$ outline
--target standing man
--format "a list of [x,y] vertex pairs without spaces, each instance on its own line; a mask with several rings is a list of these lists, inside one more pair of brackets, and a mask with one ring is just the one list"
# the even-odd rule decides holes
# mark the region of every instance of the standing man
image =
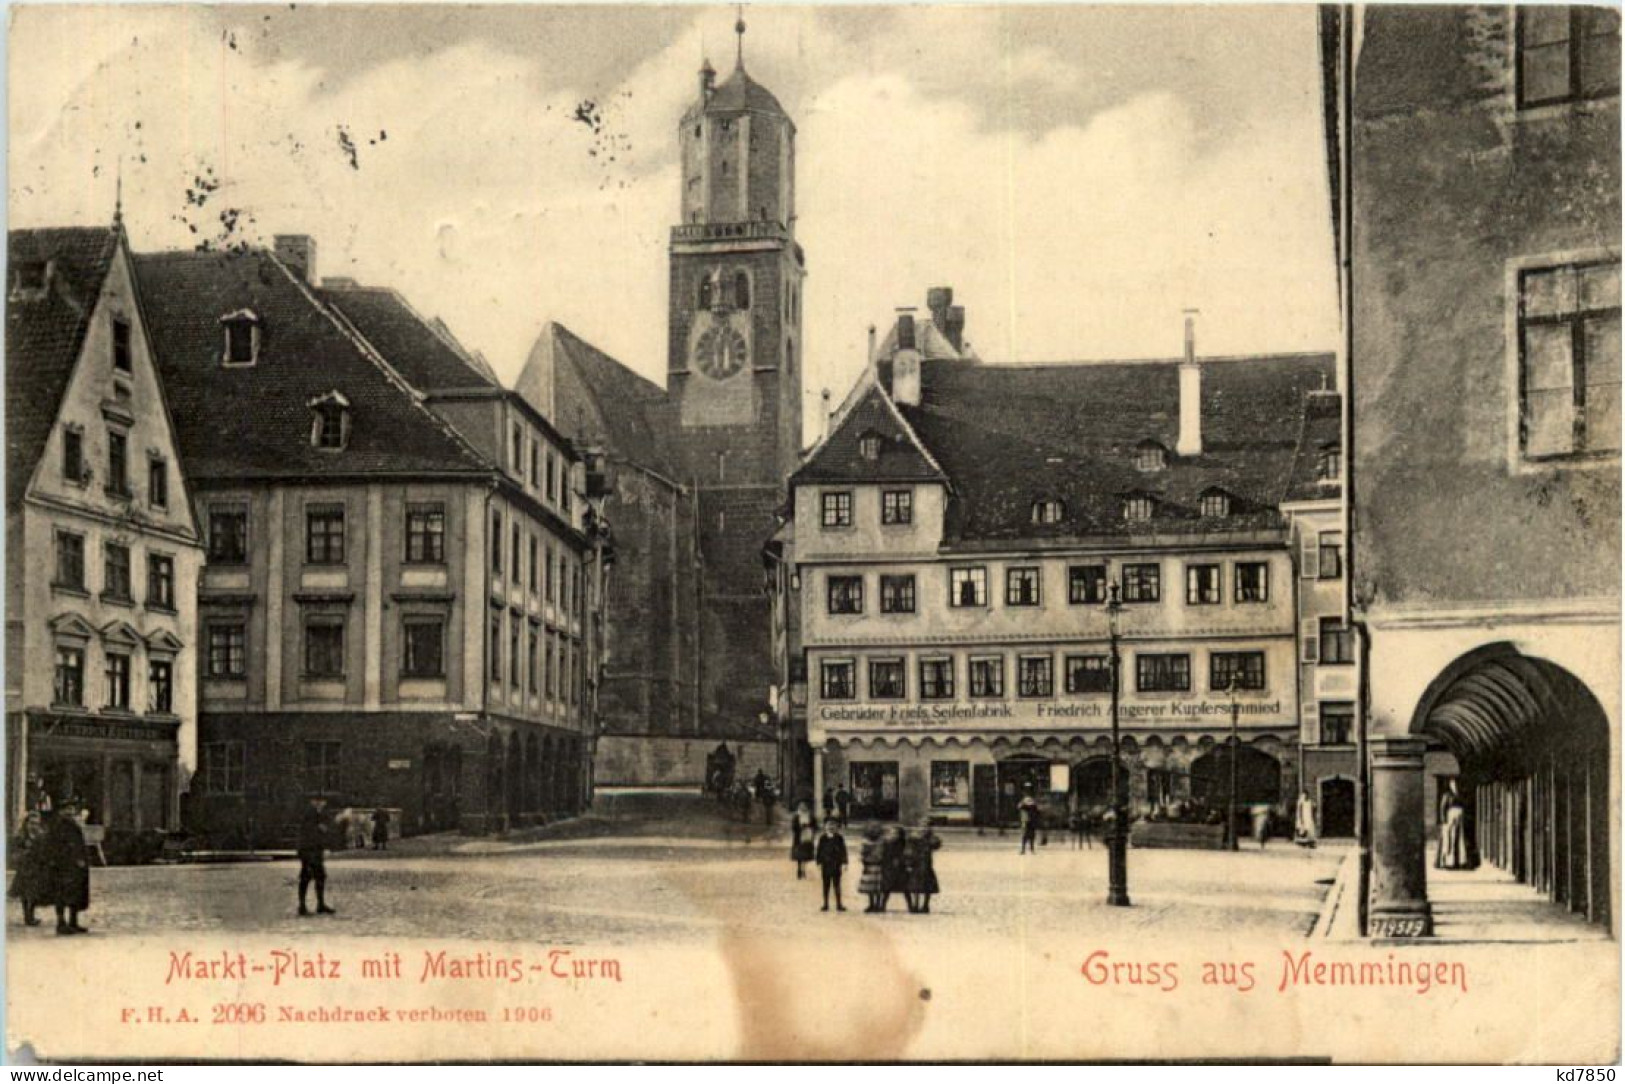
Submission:
[[313,881],[316,887],[318,914],[332,914],[336,912],[325,903],[326,872],[325,867],[325,852],[328,846],[329,823],[325,814],[326,798],[320,795],[313,795],[299,822],[298,855],[300,862],[298,915],[308,917],[307,896],[309,886]]
[[835,807],[840,826],[843,830],[848,827],[849,810],[851,802],[851,793],[843,782],[837,789],[834,795]]
[[834,818],[825,817],[823,831],[816,844],[815,860],[821,871],[823,900],[822,910],[828,912],[830,892],[833,886],[837,911],[846,912],[841,893],[841,881],[844,868],[848,863],[848,855],[843,836],[837,830]]
[[79,923],[80,912],[88,908],[90,903],[90,879],[85,839],[80,818],[80,804],[76,798],[68,797],[60,802],[54,815],[48,816],[42,845],[42,863],[45,873],[48,901],[54,905],[57,935],[83,934],[89,931]]
[[1041,811],[1029,785],[1018,807],[1018,814],[1021,830],[1020,854],[1036,853],[1036,841]]

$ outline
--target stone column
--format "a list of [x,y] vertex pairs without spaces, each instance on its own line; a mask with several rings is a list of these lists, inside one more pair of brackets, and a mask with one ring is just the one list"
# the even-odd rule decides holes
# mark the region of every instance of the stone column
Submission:
[[1431,911],[1426,892],[1426,855],[1424,770],[1425,738],[1405,737],[1371,737],[1372,872],[1368,934],[1374,937],[1419,937],[1432,935]]

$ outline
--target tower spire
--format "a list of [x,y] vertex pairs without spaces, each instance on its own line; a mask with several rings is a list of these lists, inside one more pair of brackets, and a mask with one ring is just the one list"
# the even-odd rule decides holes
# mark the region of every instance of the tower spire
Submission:
[[746,30],[746,24],[743,17],[743,3],[737,5],[738,15],[735,27],[737,38],[736,68],[743,70],[743,41]]
[[122,224],[122,154],[120,154],[116,167],[115,194],[115,206],[113,220],[115,224]]

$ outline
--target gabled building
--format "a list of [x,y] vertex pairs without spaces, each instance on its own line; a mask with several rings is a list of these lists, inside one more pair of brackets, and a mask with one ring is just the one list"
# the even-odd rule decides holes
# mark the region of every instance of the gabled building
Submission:
[[[1229,793],[1228,740],[1235,720],[1240,801],[1285,808],[1299,786],[1299,571],[1293,523],[1284,509],[1305,427],[1306,402],[1334,376],[1329,354],[1197,359],[1190,325],[1184,360],[993,366],[959,354],[964,317],[934,290],[929,325],[905,312],[791,483],[793,565],[779,581],[797,593],[805,676],[805,728],[813,756],[812,790],[848,785],[859,817],[1006,824],[1029,788],[1055,814],[1109,804],[1110,645],[1107,599],[1121,596],[1122,729],[1131,805],[1142,814],[1189,804],[1217,812]],[[803,668],[786,659],[787,677]]]
[[197,764],[197,594],[203,552],[145,304],[121,223],[109,227],[17,230],[8,234],[6,355],[7,667],[7,758],[11,816],[71,796],[85,802],[91,822],[106,829],[109,854],[136,854],[154,831],[178,827],[182,795]]
[[602,584],[585,566],[595,557],[579,455],[535,410],[501,387],[444,332],[387,291],[319,287],[311,239],[286,235],[274,251],[158,253],[136,258],[166,379],[172,387],[181,455],[206,535],[208,560],[198,598],[202,644],[200,769],[193,792],[199,819],[215,835],[263,840],[282,836],[308,794],[324,793],[337,804],[398,809],[400,830],[497,830],[580,809],[590,783],[589,608]]

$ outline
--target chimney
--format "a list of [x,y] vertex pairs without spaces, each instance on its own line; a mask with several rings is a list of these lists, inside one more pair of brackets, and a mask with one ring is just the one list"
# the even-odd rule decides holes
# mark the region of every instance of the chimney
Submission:
[[916,334],[915,317],[912,310],[900,310],[897,320],[897,341],[896,345],[898,350],[916,350]]
[[274,236],[274,253],[295,274],[308,285],[315,286],[318,280],[316,273],[316,243],[310,235],[294,234],[279,234]]
[[876,338],[877,330],[875,325],[871,324],[868,328],[868,349],[867,358],[870,365],[873,366],[876,361]]
[[957,353],[963,353],[963,334],[965,323],[965,310],[963,306],[955,305],[948,308],[945,325],[942,329],[945,335]]
[[825,387],[821,392],[821,403],[820,428],[821,436],[827,436],[832,415],[831,406],[831,390]]
[[912,406],[919,405],[921,396],[921,359],[917,347],[915,317],[912,310],[900,310],[897,321],[897,347],[892,358],[891,394],[898,404]]
[[932,316],[933,323],[939,331],[946,333],[946,321],[949,308],[952,304],[953,292],[952,287],[940,286],[927,289],[927,306]]
[[1182,458],[1202,455],[1201,417],[1201,371],[1195,354],[1195,318],[1198,310],[1185,310],[1185,354],[1179,368],[1179,427],[1176,452]]

